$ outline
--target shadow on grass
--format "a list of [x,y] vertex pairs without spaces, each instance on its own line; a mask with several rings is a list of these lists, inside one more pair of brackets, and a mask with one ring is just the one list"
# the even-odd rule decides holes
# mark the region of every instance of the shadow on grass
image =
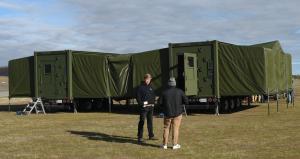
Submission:
[[[139,107],[136,105],[114,105],[113,104],[111,113],[117,114],[138,115],[139,113]],[[62,105],[45,105],[44,104],[46,113],[62,113],[60,112],[69,113],[74,113],[74,109],[68,106]],[[21,104],[23,105],[0,105],[0,112],[12,112],[23,111],[23,110],[26,106],[26,104]],[[109,112],[109,110],[108,106],[105,106],[99,110],[91,110],[87,111],[81,110],[76,110],[80,113],[86,113],[105,112],[105,113]]]
[[[130,115],[139,115],[140,113],[140,107],[137,105],[136,104],[132,105],[125,105],[119,104],[116,104],[112,105],[111,109],[111,113],[115,114]],[[162,108],[160,108],[160,107],[156,105],[154,108],[154,110],[153,115],[155,116],[160,115],[158,114],[162,112]],[[109,112],[108,106],[103,106],[105,107],[98,111],[95,112]]]
[[[46,113],[58,113],[62,112],[67,113],[73,113],[74,111],[70,109],[67,109],[69,108],[62,105],[54,105],[48,106],[50,105],[45,105],[45,109]],[[21,104],[23,105],[0,105],[0,112],[12,112],[23,111],[26,106],[26,104]],[[35,113],[35,111],[34,109],[32,113]]]
[[[140,111],[140,109],[138,105],[127,105],[116,104],[112,105],[111,109],[111,113],[118,114],[123,114],[134,115],[138,115]],[[106,107],[99,111],[102,112],[108,112],[109,110],[107,105]]]
[[147,146],[159,148],[160,147],[159,145],[151,144],[145,142],[142,144],[138,144],[136,138],[128,137],[124,136],[112,135],[105,134],[103,133],[95,132],[77,131],[70,130],[66,132],[68,132],[75,135],[79,135],[79,136],[87,138],[91,140],[98,140],[107,142],[124,143],[129,143],[143,146]]
[[[128,105],[130,106],[124,105],[113,105],[112,108],[112,113],[118,114],[122,114],[139,115],[139,107],[136,105]],[[187,107],[187,113],[188,115],[203,114],[209,114],[213,115],[215,114],[215,110],[213,109],[203,109],[203,107]],[[259,106],[261,106],[256,104],[254,105],[249,105],[251,106],[243,105],[241,107],[233,109],[234,110],[222,111],[221,109],[220,113],[223,114],[231,114],[239,112],[246,110],[255,108]],[[158,117],[158,115],[162,112],[162,108],[158,106],[155,106],[154,111],[154,116]],[[101,112],[106,112],[109,111],[105,109]]]
[[[204,114],[210,114],[214,115],[215,114],[215,110],[213,109],[187,109],[187,114],[189,115]],[[259,106],[260,105],[254,105],[248,106],[244,105],[238,108],[234,108],[236,109],[226,111],[224,110],[220,110],[220,114],[231,114],[239,112],[246,110],[255,108]]]
[[0,105],[0,111],[4,112],[7,111],[5,112],[9,112],[12,111],[10,112],[22,111],[25,107],[27,105],[22,104],[24,105]]
[[[116,105],[112,105],[111,112],[111,113],[115,114],[130,115],[139,115],[140,109],[137,105],[122,105],[114,104]],[[46,113],[62,113],[60,112],[69,113],[73,113],[74,111],[68,107],[61,105],[54,105],[48,106],[50,105],[45,105]],[[187,114],[189,115],[204,114],[209,114],[214,115],[215,113],[214,109],[201,109],[198,107],[194,107],[192,108],[187,108]],[[10,112],[23,111],[26,105],[0,105],[0,112]],[[225,111],[220,110],[220,114],[231,114],[254,108],[260,106],[258,105],[254,105],[248,106],[244,105],[241,107],[237,108],[233,110]],[[83,112],[84,113],[106,112],[105,113],[109,112],[108,106],[105,106],[99,110],[83,111],[78,110],[79,113]],[[158,106],[157,105],[154,109],[154,117],[158,117],[162,110],[163,109]]]

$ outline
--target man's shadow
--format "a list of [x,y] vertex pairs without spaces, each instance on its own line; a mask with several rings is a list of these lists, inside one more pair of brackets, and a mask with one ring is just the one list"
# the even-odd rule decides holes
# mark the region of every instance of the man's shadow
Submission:
[[103,133],[95,132],[77,131],[69,130],[66,132],[72,133],[70,134],[78,135],[82,137],[85,137],[91,140],[97,140],[109,142],[124,143],[130,143],[139,145],[143,146],[147,146],[159,148],[161,146],[147,143],[138,144],[136,138],[128,137],[124,136],[112,135],[105,134]]

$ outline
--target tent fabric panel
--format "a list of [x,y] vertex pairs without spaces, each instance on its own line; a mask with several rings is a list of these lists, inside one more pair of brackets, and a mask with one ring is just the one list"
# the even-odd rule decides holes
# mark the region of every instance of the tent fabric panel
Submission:
[[110,93],[107,86],[108,82],[107,73],[107,64],[106,55],[100,54],[92,54],[74,53],[72,56],[72,67],[73,89],[73,94],[74,98],[104,98],[110,96]]
[[133,84],[133,95],[135,95],[135,91],[138,86],[143,82],[143,78],[146,73],[150,73],[152,76],[152,80],[151,84],[155,91],[156,95],[159,95],[166,87],[167,89],[167,83],[169,76],[169,66],[168,57],[169,59],[168,53],[168,49],[161,49],[159,50],[155,50],[141,53],[133,54],[132,56]]
[[[276,59],[277,55],[273,53],[271,49],[264,49],[265,53],[266,65],[266,75],[265,73],[266,79],[266,90],[269,91],[269,94],[275,94],[277,90],[277,84],[276,63]],[[268,93],[267,91],[266,93]]]
[[255,94],[261,94],[266,92],[265,87],[266,89],[265,82],[265,59],[262,48],[241,46],[233,45],[229,44],[219,43],[219,49],[218,47],[219,55],[219,70],[220,92],[221,96],[248,95]]
[[9,69],[8,67],[9,73],[9,97],[34,97],[34,58],[35,57],[32,56],[13,60],[9,61]]
[[107,57],[108,65],[108,74],[107,72],[109,79],[109,88],[112,97],[129,96],[132,94],[132,88],[131,90],[132,84],[132,80],[131,61],[131,55],[119,55],[117,56],[111,56]]

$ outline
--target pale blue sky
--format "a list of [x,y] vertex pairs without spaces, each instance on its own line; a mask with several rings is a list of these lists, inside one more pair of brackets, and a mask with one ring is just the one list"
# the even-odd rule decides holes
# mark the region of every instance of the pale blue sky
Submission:
[[300,0],[281,1],[277,0],[270,1],[252,0],[188,0],[176,2],[172,0],[64,0],[0,0],[0,66],[6,66],[8,60],[32,55],[33,51],[52,50],[63,50],[67,49],[101,51],[126,53],[142,51],[165,47],[171,42],[183,42],[213,40],[218,40],[230,43],[248,45],[263,42],[276,40],[280,41],[284,50],[292,54],[293,60],[293,74],[300,74],[300,30]]

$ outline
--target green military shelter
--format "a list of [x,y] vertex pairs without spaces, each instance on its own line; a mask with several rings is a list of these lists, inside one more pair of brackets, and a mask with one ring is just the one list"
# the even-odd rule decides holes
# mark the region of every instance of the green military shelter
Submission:
[[265,94],[269,93],[274,94],[278,92],[284,92],[291,88],[291,56],[284,53],[278,41],[248,46],[237,45],[216,41],[205,41],[205,42],[171,43],[165,48],[138,53],[118,54],[98,52],[75,51],[71,50],[42,52],[35,52],[34,56],[9,61],[9,97],[20,97],[24,96],[35,97],[41,97],[45,99],[88,100],[94,101],[98,99],[109,98],[127,99],[135,97],[135,90],[143,80],[144,74],[149,73],[153,75],[152,84],[157,96],[166,88],[169,77],[174,76],[177,81],[177,86],[183,90],[189,98],[191,105],[198,105],[205,102],[208,106],[215,107],[219,100],[236,105],[240,105],[240,100],[248,96],[255,94]]

